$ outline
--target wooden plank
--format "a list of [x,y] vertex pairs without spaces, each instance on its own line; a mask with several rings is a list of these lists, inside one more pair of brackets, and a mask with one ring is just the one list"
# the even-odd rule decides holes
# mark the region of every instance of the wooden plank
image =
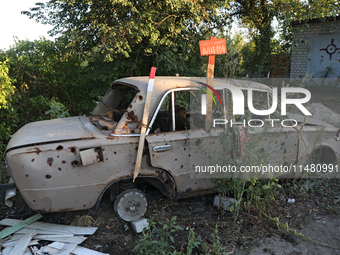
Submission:
[[47,246],[44,246],[41,250],[41,254],[45,254],[54,255],[58,254],[60,251],[60,250]]
[[[36,239],[43,240],[43,238],[49,238],[47,239],[54,238],[71,238],[75,236],[72,234],[60,234],[58,235],[36,235]],[[76,236],[79,237],[81,236]]]
[[143,149],[144,149],[145,135],[147,129],[149,113],[152,95],[154,80],[156,71],[156,67],[152,67],[150,73],[147,89],[143,114],[142,123],[140,134],[140,138],[138,148],[135,165],[133,182],[134,182],[140,171]]
[[9,255],[23,255],[28,245],[31,241],[33,237],[36,233],[36,231],[32,230],[31,233],[24,234],[18,241],[15,245],[11,252],[10,251]]
[[[11,246],[15,246],[15,245],[18,241],[23,235],[15,235],[17,236],[13,236],[11,237],[13,238],[8,240],[1,245],[4,247]],[[39,243],[35,240],[32,240],[29,244],[28,246],[36,245]]]
[[59,242],[54,242],[48,245],[48,247],[49,247],[60,250],[64,247],[65,243]]
[[27,248],[24,254],[25,255],[39,255],[38,251],[40,250],[35,246],[32,247],[28,248]]
[[[0,233],[0,239],[2,239],[15,232],[34,222],[43,217],[41,214],[37,214],[25,220],[18,220],[15,224],[9,225],[12,227],[4,229]],[[1,222],[0,224],[2,225]]]
[[73,252],[72,253],[72,254],[77,255],[111,255],[107,253],[103,253],[96,251],[83,247],[77,246]]
[[[214,88],[213,80],[214,76],[214,75],[215,55],[209,55],[207,71],[207,84]],[[212,98],[209,96],[207,96],[207,98],[206,105],[207,103],[206,110],[206,128],[205,126],[206,131],[209,131],[210,128],[212,123]]]
[[7,246],[9,247],[5,247],[2,251],[2,254],[4,255],[8,255],[11,251],[13,248],[13,246]]
[[[92,235],[97,229],[97,227],[81,227],[56,224],[41,222],[35,222],[25,227],[29,229],[41,230],[58,232],[68,234],[66,233],[77,235]],[[21,220],[11,219],[6,218],[0,221],[0,225],[8,226],[12,226],[17,224],[21,222]]]
[[11,236],[10,236],[5,239],[4,239],[0,241],[5,241],[2,244],[2,246],[6,247],[9,246],[14,246],[13,242],[14,243],[15,243],[19,240],[22,235],[18,234],[19,235],[15,234]]
[[[215,55],[210,53],[208,58],[207,75],[207,84],[214,88],[213,80],[214,76]],[[205,130],[208,131],[209,131],[210,128],[212,123],[212,98],[209,96],[207,96],[206,107],[206,115]],[[211,37],[209,41],[211,42],[212,41],[216,40],[216,37]]]
[[65,235],[37,235],[34,238],[39,240],[43,240],[55,242],[61,242],[70,243],[79,244],[86,240],[88,238],[81,236],[74,236],[68,237]]
[[73,252],[77,245],[78,244],[65,244],[61,251],[55,255],[70,255],[71,253],[72,252]]
[[36,252],[39,250],[35,247],[30,248],[33,250],[31,251],[28,247],[26,250],[24,254],[22,255],[38,255]]
[[[9,236],[5,238],[0,240],[0,250],[2,246],[3,247],[4,244],[13,240],[13,236]],[[18,240],[17,238],[16,240]]]
[[[64,243],[58,242],[54,242],[46,246],[44,246],[41,250],[41,254],[46,253],[54,255],[55,254],[59,254],[66,244]],[[76,243],[75,245],[77,245]]]
[[14,247],[16,243],[17,243],[20,238],[19,237],[15,240],[10,240],[4,243],[2,246],[3,247],[13,246]]
[[[35,229],[38,235],[55,235],[66,234],[70,234],[70,232],[65,230],[66,231],[57,231],[59,232],[48,230],[43,230]],[[15,232],[15,234],[24,234],[30,232],[31,232],[32,229],[30,229],[26,227],[23,228]]]
[[37,240],[31,240],[31,241],[28,246],[38,245],[39,244]]
[[[3,246],[4,248],[10,246],[14,247],[16,243],[17,243],[20,238],[19,235],[16,240],[7,241],[7,242],[3,244]],[[37,245],[39,244],[37,240],[33,240],[27,245],[30,246]]]

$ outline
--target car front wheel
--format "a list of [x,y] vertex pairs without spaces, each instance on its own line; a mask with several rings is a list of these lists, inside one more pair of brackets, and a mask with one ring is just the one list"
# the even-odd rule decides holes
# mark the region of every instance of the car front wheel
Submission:
[[130,222],[135,221],[141,218],[145,213],[147,209],[147,200],[144,194],[141,190],[137,189],[129,189],[124,191],[119,195],[118,195],[114,203],[114,210],[118,215],[119,217],[125,221]]

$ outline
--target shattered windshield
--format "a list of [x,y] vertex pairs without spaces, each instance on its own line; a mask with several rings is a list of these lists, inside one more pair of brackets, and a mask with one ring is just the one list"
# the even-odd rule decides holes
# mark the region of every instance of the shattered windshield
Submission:
[[92,115],[87,116],[90,121],[94,125],[98,128],[104,130],[109,130],[111,131],[115,129],[119,121],[137,93],[139,91],[134,87],[121,84],[114,84],[110,90],[107,93],[100,101],[96,107],[91,114]]

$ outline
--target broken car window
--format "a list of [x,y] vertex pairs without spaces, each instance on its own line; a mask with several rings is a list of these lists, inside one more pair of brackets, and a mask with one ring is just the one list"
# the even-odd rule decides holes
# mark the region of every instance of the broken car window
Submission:
[[[167,95],[164,99],[155,119],[151,133],[167,132],[194,129],[199,129],[205,127],[205,115],[202,115],[201,110],[202,98],[202,94],[206,93],[205,91],[197,89],[192,89],[188,90],[184,90],[176,91],[167,94]],[[214,118],[220,118],[222,115],[222,108],[216,96],[214,96],[215,102],[218,102],[218,104],[213,102],[213,109],[212,111]],[[222,90],[217,91],[222,99]],[[173,107],[172,102],[175,102]],[[172,120],[174,115],[174,121]]]
[[107,94],[101,99],[97,106],[93,111],[91,115],[87,116],[90,121],[94,125],[98,128],[104,130],[114,130],[117,124],[136,95],[138,91],[136,88],[121,84],[114,84]]

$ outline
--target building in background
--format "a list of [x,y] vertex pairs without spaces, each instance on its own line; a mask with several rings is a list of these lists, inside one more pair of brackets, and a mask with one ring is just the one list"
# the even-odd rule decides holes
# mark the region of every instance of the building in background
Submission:
[[307,74],[315,78],[336,78],[340,77],[340,16],[334,19],[326,21],[314,20],[308,21],[307,25],[305,24],[295,24],[294,26],[297,30],[294,35],[297,40],[296,45],[293,45],[292,50],[290,74],[290,78],[303,78]]
[[272,54],[271,57],[271,69],[270,78],[289,78],[290,76],[291,54]]

